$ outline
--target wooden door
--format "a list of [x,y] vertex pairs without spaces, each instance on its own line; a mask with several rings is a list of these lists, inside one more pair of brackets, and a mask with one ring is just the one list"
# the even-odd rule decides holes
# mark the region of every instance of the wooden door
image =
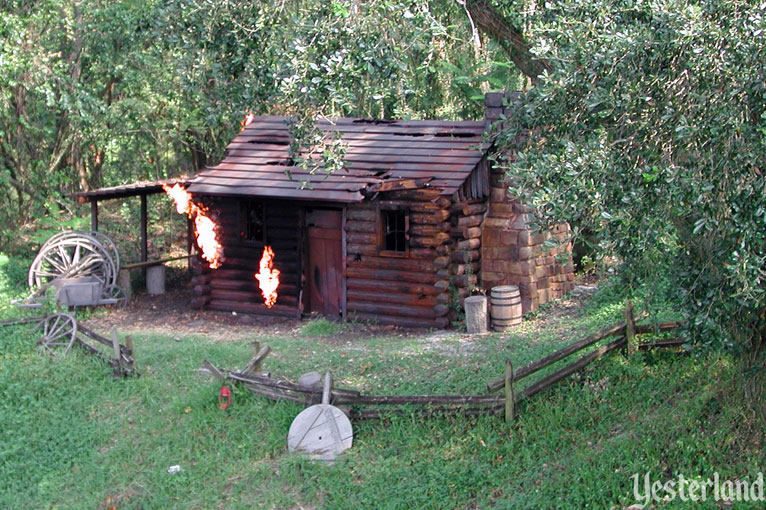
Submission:
[[341,210],[321,209],[307,209],[306,216],[308,255],[307,273],[306,277],[308,296],[306,309],[310,312],[320,313],[332,317],[340,317],[342,308],[343,263],[342,256],[342,214]]

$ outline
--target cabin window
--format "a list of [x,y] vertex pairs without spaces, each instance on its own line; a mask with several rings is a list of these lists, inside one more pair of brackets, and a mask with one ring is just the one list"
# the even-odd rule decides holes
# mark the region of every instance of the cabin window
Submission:
[[407,212],[403,210],[381,210],[381,230],[380,249],[381,253],[388,254],[404,255],[408,252],[409,238],[408,232],[409,228],[409,220]]
[[251,200],[247,201],[241,203],[241,223],[240,233],[242,240],[250,242],[265,242],[265,208],[263,202]]

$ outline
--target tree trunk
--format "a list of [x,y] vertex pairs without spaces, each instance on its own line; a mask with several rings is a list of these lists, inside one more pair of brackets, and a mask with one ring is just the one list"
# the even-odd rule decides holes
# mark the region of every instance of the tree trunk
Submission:
[[504,49],[519,71],[531,79],[532,83],[536,82],[537,77],[551,67],[548,63],[535,57],[530,51],[530,46],[524,39],[522,34],[510,21],[506,19],[486,0],[467,0],[466,6],[476,26],[493,38]]

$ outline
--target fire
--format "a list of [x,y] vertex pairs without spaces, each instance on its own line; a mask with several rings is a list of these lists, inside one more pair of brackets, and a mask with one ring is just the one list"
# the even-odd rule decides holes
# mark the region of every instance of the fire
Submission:
[[166,193],[174,202],[178,213],[194,219],[194,231],[197,245],[202,251],[202,257],[209,262],[209,268],[214,269],[221,267],[223,259],[223,247],[218,240],[215,232],[216,226],[215,222],[208,216],[208,210],[203,205],[197,204],[192,200],[192,195],[185,190],[182,186],[176,184],[172,187],[163,184],[163,188]]
[[258,281],[264,300],[265,306],[270,309],[276,302],[278,295],[276,291],[279,285],[279,277],[280,271],[273,268],[273,264],[274,252],[270,246],[265,246],[262,257],[260,261],[260,271],[254,275]]
[[247,112],[245,116],[243,121],[241,121],[240,126],[241,124],[241,128],[243,128],[251,124],[255,118],[257,116],[251,112]]

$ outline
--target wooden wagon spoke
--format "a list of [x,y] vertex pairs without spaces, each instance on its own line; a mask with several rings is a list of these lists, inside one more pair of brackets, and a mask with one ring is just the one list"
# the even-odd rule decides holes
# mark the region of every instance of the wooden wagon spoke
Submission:
[[38,340],[38,344],[52,355],[56,355],[53,347],[64,347],[63,353],[67,354],[76,341],[77,323],[74,317],[69,314],[63,313],[49,316],[44,319],[42,323],[43,329],[43,336]]

